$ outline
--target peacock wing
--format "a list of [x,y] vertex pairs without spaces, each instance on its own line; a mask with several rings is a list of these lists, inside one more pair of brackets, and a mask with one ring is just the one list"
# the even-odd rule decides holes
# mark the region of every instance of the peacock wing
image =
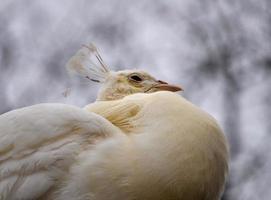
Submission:
[[76,157],[80,151],[91,146],[98,139],[115,134],[120,130],[114,126],[106,119],[98,115],[73,106],[58,104],[40,104],[16,110],[0,115],[0,200],[27,199],[36,199],[41,197],[51,190],[56,184],[65,174],[71,165],[76,161]]

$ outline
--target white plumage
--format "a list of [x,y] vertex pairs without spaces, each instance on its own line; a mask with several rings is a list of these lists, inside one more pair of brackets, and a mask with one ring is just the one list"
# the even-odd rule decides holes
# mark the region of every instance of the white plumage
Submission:
[[[213,118],[178,95],[172,92],[162,91],[157,93],[157,87],[153,93],[147,94],[141,93],[137,90],[130,93],[139,93],[122,97],[117,94],[116,100],[106,101],[98,101],[87,106],[83,109],[72,106],[60,104],[44,104],[32,106],[9,112],[0,116],[0,200],[35,199],[51,199],[62,200],[66,199],[85,200],[171,200],[179,199],[190,200],[218,200],[223,188],[227,171],[228,152],[222,132]],[[113,98],[108,89],[104,89],[101,95],[105,100]],[[160,82],[160,90],[165,90],[165,82]],[[125,80],[123,72],[119,80]],[[120,91],[123,96],[124,89]],[[129,92],[132,87],[128,86]]]
[[105,119],[97,115],[72,106],[57,104],[41,104],[9,112],[0,116],[0,167],[0,191],[1,199],[31,199],[36,198],[45,193],[50,187],[54,185],[55,181],[63,175],[68,168],[75,160],[75,158],[82,149],[84,145],[88,144],[88,140],[97,136],[102,137],[112,134],[117,130]]

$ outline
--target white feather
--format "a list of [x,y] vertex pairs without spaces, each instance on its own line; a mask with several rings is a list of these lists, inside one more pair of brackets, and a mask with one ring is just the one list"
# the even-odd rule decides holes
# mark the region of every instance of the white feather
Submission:
[[81,150],[83,145],[96,141],[96,137],[105,137],[118,131],[111,123],[96,114],[87,112],[82,109],[72,106],[60,104],[41,104],[12,111],[0,116],[0,200],[35,199],[44,195],[50,188],[54,187],[56,182],[63,177],[63,173],[67,173],[70,165],[75,162],[76,156]]
[[106,64],[105,64],[103,60],[98,52],[97,48],[92,44],[87,45],[89,46],[84,45],[80,48],[74,56],[67,62],[66,67],[69,73],[74,74],[76,74],[87,78],[93,81],[98,82],[105,82],[110,73],[110,71]]
[[227,171],[228,154],[225,140],[221,131],[215,120],[206,113],[190,103],[180,96],[171,92],[158,92],[150,94],[135,94],[116,101],[100,101],[86,107],[85,110],[71,106],[59,104],[43,104],[12,111],[0,116],[0,200],[50,199],[61,200],[71,199],[76,200],[121,200],[143,199],[154,200],[179,199],[200,200],[198,199],[218,200],[224,185]]

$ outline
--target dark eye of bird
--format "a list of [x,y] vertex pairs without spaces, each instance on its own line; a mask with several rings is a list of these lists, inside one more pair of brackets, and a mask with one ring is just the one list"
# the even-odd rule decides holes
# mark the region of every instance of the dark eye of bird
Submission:
[[137,75],[133,75],[129,77],[131,78],[130,79],[137,82],[141,82],[142,80],[142,78]]

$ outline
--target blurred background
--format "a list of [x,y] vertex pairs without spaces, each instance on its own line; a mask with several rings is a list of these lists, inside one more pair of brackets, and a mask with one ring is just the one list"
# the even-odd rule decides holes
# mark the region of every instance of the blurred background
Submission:
[[[114,70],[133,68],[144,69],[160,79],[180,85],[186,90],[181,94],[214,116],[222,126],[231,146],[231,164],[230,177],[222,200],[271,200],[271,120],[271,0],[153,0],[145,1],[107,0],[58,0],[1,0],[0,5],[0,114],[13,109],[43,102],[59,102],[82,106],[95,100],[99,84],[85,81],[73,83],[65,71],[65,62],[83,45],[93,41],[99,49],[104,60]],[[64,98],[63,93],[68,87],[72,87],[70,96]]]

